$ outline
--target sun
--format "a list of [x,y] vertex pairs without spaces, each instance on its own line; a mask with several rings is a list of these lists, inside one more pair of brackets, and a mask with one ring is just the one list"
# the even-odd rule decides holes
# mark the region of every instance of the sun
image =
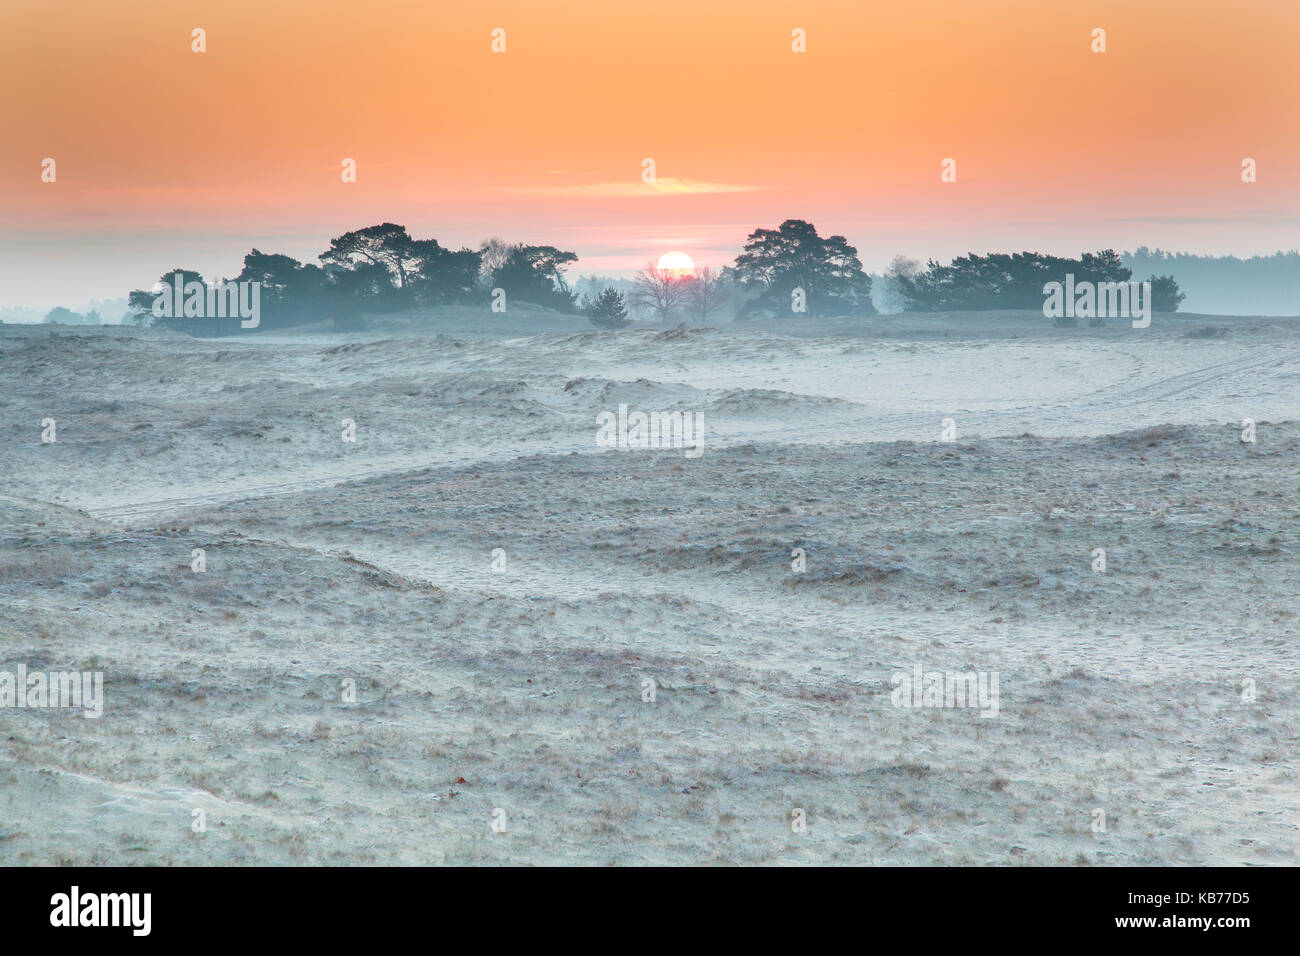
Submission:
[[672,251],[661,256],[658,262],[658,269],[668,273],[674,278],[690,277],[694,272],[694,263],[688,255],[679,251]]

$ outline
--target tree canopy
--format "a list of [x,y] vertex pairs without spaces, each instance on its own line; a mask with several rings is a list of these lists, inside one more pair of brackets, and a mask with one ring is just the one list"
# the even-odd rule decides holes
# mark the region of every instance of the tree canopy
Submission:
[[856,250],[843,236],[821,237],[811,223],[801,220],[786,220],[776,230],[760,228],[751,233],[735,263],[736,279],[743,287],[757,294],[749,308],[768,308],[775,314],[791,313],[796,290],[802,290],[807,312],[815,316],[873,314],[870,277],[864,272]]
[[[1126,283],[1132,279],[1132,273],[1115,250],[1109,249],[1071,259],[1032,252],[962,256],[945,265],[931,259],[923,270],[906,260],[896,259],[887,276],[891,290],[907,311],[942,311],[1043,308],[1045,283],[1064,281],[1067,275],[1073,275],[1076,283]],[[1172,277],[1152,276],[1153,308],[1157,311],[1174,311],[1183,298]]]
[[491,286],[505,290],[508,301],[521,301],[552,308],[564,312],[575,311],[575,296],[569,289],[562,271],[563,267],[577,261],[578,257],[575,253],[561,250],[552,246],[537,246],[520,244],[508,247],[501,265],[491,273]]

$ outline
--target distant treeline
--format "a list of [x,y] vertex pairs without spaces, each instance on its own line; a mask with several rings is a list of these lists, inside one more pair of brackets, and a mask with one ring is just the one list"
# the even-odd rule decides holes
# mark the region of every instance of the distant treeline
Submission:
[[[931,259],[926,265],[898,256],[883,277],[881,293],[887,311],[939,312],[943,311],[1043,309],[1046,283],[1065,281],[1067,275],[1073,275],[1075,283],[1126,283],[1134,280],[1134,272],[1113,249],[1083,254],[1077,260],[1029,252],[1010,254],[971,255],[955,258],[948,266]],[[1184,297],[1172,275],[1150,275],[1153,310],[1160,312],[1175,312]]]
[[1300,315],[1300,252],[1292,251],[1243,259],[1230,256],[1216,257],[1166,252],[1141,246],[1134,252],[1123,252],[1122,261],[1138,275],[1170,272],[1178,277],[1179,284],[1186,295],[1184,310],[1191,312],[1237,315]]
[[[1122,255],[1109,249],[1071,259],[1034,252],[962,256],[947,264],[896,258],[884,275],[872,276],[864,272],[856,250],[842,235],[821,236],[810,222],[789,219],[775,229],[754,229],[732,266],[683,275],[648,264],[631,281],[584,277],[575,291],[567,283],[563,269],[578,260],[576,253],[547,245],[512,244],[493,238],[474,248],[447,249],[434,239],[414,239],[403,225],[385,223],[348,232],[331,240],[316,264],[252,249],[232,283],[260,283],[260,330],[331,320],[341,329],[359,325],[362,315],[457,304],[493,307],[527,303],[560,312],[585,314],[596,326],[616,328],[636,317],[673,321],[707,321],[714,313],[738,319],[789,316],[869,316],[881,311],[1043,310],[1046,284],[1066,282],[1103,284],[1150,280],[1154,312],[1175,312],[1187,296],[1179,286],[1185,273],[1195,276],[1198,284],[1244,289],[1253,275],[1266,283],[1254,311],[1267,312],[1263,300],[1295,302],[1300,285],[1300,257],[1295,252],[1248,260],[1210,258],[1139,249]],[[131,292],[129,320],[141,325],[159,325],[196,334],[228,334],[242,331],[239,315],[216,318],[198,306],[188,315],[177,300],[174,311],[158,311],[159,289],[202,289],[205,279],[193,270],[175,269],[163,275],[154,289]],[[1240,292],[1224,296],[1223,311],[1249,312],[1251,299]],[[1196,307],[1210,312],[1209,293],[1201,291]]]

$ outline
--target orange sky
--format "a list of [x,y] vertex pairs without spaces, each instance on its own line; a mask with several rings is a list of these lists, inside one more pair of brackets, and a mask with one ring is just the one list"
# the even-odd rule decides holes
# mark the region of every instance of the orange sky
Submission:
[[[1032,248],[1061,253],[1142,244],[1243,255],[1298,246],[1300,183],[1300,4],[1293,0],[913,0],[885,5],[848,0],[662,0],[653,4],[574,0],[449,4],[432,0],[217,0],[197,2],[2,0],[0,27],[0,304],[73,304],[147,285],[174,265],[233,275],[249,246],[312,258],[343,230],[390,219],[449,244],[474,244],[490,235],[561,245],[582,255],[579,271],[627,271],[673,247],[715,264],[735,256],[747,231],[795,216],[850,237],[868,268],[882,268],[895,253],[946,258],[967,251]],[[642,158],[655,158],[660,189],[640,183]],[[1259,182],[1240,183],[1240,162],[1249,155],[1259,162]],[[958,183],[940,183],[939,163],[956,158]],[[340,182],[342,158],[357,159],[358,183]],[[1090,52],[1092,28],[1107,29],[1107,53]],[[791,53],[791,29],[806,29],[808,53]],[[190,52],[193,27],[207,29],[207,53]],[[40,182],[42,158],[57,160],[57,183]],[[507,53],[490,52],[492,28],[506,29]]]

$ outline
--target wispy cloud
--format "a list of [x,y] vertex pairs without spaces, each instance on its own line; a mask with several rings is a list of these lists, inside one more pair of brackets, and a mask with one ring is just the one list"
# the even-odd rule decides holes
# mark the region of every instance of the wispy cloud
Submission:
[[670,196],[730,193],[759,191],[768,187],[749,185],[707,182],[675,177],[658,177],[655,181],[648,183],[639,181],[527,187],[497,187],[493,190],[518,194],[570,198],[648,198]]

